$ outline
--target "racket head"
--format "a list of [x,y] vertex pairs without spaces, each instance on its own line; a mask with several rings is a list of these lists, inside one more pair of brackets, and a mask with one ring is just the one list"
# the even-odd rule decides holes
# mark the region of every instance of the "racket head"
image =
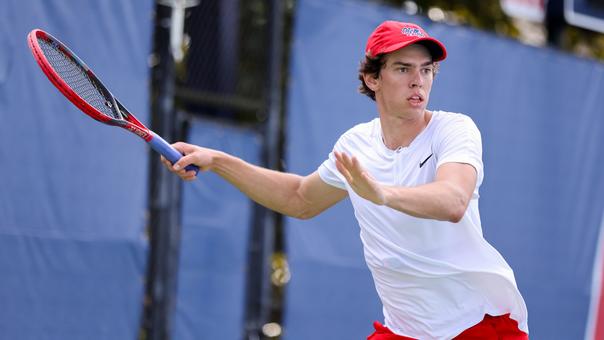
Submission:
[[[94,119],[103,123],[124,128],[134,133],[149,143],[157,151],[169,159],[174,163],[183,156],[161,138],[153,133],[147,128],[117,100],[82,60],[60,41],[48,33],[40,29],[34,29],[28,35],[28,45],[34,57],[44,73],[60,92],[82,111]],[[186,169],[198,171],[198,167],[191,165]]]
[[65,45],[60,41],[45,31],[38,29],[34,29],[28,35],[28,45],[35,59],[44,73],[57,89],[77,107],[92,118],[103,123],[125,127],[129,124],[122,114],[116,100],[110,92],[83,61]]

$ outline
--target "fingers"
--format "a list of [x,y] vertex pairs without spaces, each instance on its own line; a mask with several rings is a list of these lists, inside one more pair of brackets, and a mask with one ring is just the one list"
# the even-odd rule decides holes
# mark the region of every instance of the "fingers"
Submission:
[[[362,176],[363,172],[362,166],[360,164],[357,158],[353,156],[350,156],[345,153],[334,151],[334,154],[336,158],[336,166],[340,171],[345,170],[351,177]],[[342,167],[342,169],[339,168]]]
[[181,178],[182,179],[186,181],[192,181],[196,179],[197,177],[195,171],[190,170],[192,171],[186,171],[184,175],[179,175]]
[[345,178],[348,183],[352,183],[352,179],[353,180],[351,175],[347,168],[344,166],[342,161],[337,158],[336,161],[336,167],[338,170]]
[[357,180],[366,180],[364,173],[365,173],[357,158],[353,156],[349,156],[345,153],[336,151],[333,152],[336,158],[336,167],[340,173],[344,176],[348,183],[352,185]]
[[194,155],[192,154],[191,154],[181,157],[176,163],[175,162],[173,168],[178,171],[179,170],[186,168],[189,165],[194,163]]
[[162,155],[161,154],[160,159],[161,163],[165,166],[172,172],[177,172],[177,170],[173,168],[173,164]]
[[337,152],[338,155],[339,153],[339,159],[342,163],[349,171],[353,171],[358,164],[355,157],[347,155],[348,154],[344,153]]
[[163,156],[160,156],[161,163],[170,171],[174,173],[183,179],[183,180],[188,181],[194,180],[197,176],[196,177],[196,172],[192,170],[188,171],[184,168],[191,163],[186,160],[183,162],[181,162],[184,157],[176,163],[174,165],[168,160]]
[[185,155],[186,155],[193,152],[196,148],[194,145],[182,142],[177,142],[171,145],[171,146],[181,153]]
[[336,166],[339,172],[343,175],[350,186],[358,195],[378,205],[383,205],[385,201],[383,191],[380,186],[367,171],[364,170],[357,158],[353,156],[349,156],[345,153],[334,151],[334,153],[336,160]]

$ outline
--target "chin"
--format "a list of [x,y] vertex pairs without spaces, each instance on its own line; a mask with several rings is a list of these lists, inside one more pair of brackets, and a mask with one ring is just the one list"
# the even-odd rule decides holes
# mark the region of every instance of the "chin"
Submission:
[[426,106],[422,105],[421,107],[413,107],[409,109],[410,112],[417,113],[422,113],[426,110]]

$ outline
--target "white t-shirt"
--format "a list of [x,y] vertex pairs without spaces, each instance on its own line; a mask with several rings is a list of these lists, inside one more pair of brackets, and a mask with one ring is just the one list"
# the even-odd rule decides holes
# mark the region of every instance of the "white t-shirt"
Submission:
[[526,305],[517,288],[512,270],[503,258],[483,237],[478,207],[479,189],[483,179],[482,149],[480,133],[473,121],[466,115],[435,110],[427,126],[408,147],[391,150],[384,146],[379,118],[354,127],[342,135],[334,146],[334,150],[354,155],[365,169],[379,182],[386,185],[410,187],[433,182],[438,166],[451,162],[471,164],[477,170],[477,183],[467,210],[459,223],[417,218],[388,207],[376,205],[356,195],[336,168],[333,151],[318,170],[320,176],[326,183],[348,191],[359,224],[365,259],[373,276],[376,289],[382,302],[385,325],[395,333],[419,339],[450,339],[482,320],[486,313],[494,316],[511,313],[511,318],[518,321],[520,330],[528,333]]

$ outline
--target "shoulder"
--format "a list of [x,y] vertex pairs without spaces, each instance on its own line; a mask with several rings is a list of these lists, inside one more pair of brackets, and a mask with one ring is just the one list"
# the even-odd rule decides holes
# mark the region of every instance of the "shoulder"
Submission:
[[476,125],[471,117],[465,114],[461,113],[452,112],[444,111],[433,111],[433,118],[438,125],[443,126],[454,124],[459,124]]
[[434,111],[432,119],[434,119],[435,130],[437,134],[441,133],[448,133],[454,131],[464,130],[480,134],[477,126],[473,119],[469,116],[465,114],[461,113],[442,111]]
[[380,124],[379,117],[372,120],[364,123],[357,124],[342,134],[339,140],[340,142],[345,141],[350,141],[369,140],[379,134],[381,129]]

